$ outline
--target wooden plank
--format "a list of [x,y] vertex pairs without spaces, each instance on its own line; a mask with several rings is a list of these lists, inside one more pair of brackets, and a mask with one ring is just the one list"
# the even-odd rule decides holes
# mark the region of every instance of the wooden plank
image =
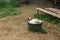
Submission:
[[57,14],[53,12],[40,8],[35,8],[38,10],[51,15],[56,17],[60,18],[60,15]]
[[47,10],[55,13],[60,15],[60,9],[52,8],[44,8]]

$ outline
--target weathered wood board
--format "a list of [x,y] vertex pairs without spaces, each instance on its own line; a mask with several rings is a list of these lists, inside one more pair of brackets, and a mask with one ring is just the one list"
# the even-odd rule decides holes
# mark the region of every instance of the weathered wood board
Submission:
[[45,13],[49,14],[56,17],[60,18],[60,13],[56,13],[52,11],[41,8],[36,8],[36,9],[38,13],[38,10]]
[[60,15],[60,9],[52,8],[44,8],[47,10],[55,13]]

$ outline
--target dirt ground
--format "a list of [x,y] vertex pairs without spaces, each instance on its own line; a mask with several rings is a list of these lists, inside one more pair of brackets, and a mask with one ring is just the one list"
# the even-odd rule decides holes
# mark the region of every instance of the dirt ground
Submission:
[[57,29],[53,24],[45,23],[43,23],[43,25],[46,29],[48,32],[47,34],[40,33],[36,32],[30,32],[26,29],[28,28],[27,21],[28,16],[29,17],[33,17],[34,13],[36,12],[35,7],[37,7],[37,5],[36,4],[32,4],[30,5],[23,5],[20,7],[16,9],[21,10],[22,10],[22,14],[15,16],[8,17],[4,18],[0,18],[0,40],[60,40],[60,33]]

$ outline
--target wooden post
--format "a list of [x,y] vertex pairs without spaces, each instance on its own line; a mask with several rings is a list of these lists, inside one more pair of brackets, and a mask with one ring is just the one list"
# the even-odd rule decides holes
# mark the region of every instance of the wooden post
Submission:
[[36,8],[36,13],[39,14],[44,14],[44,12],[39,10],[39,8]]

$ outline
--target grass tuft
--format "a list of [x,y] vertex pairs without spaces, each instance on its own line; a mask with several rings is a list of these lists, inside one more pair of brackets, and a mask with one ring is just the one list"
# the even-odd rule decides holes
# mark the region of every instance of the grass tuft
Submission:
[[21,14],[21,11],[19,11],[15,8],[17,7],[20,7],[20,3],[19,0],[11,0],[11,2],[7,2],[4,0],[0,0],[0,18],[7,17],[7,16],[11,16]]
[[20,14],[22,13],[15,8],[11,8],[13,7],[9,8],[1,8],[0,11],[0,18],[7,17],[7,16],[11,16]]
[[33,31],[28,28],[27,27],[27,31],[37,32],[41,33],[46,34],[48,33],[46,29],[44,28],[39,29],[41,30],[33,30]]
[[56,19],[59,19],[48,14],[42,14],[38,15],[40,14],[35,14],[34,17],[35,18],[48,22],[53,24],[59,27],[60,27],[60,23],[59,20]]

